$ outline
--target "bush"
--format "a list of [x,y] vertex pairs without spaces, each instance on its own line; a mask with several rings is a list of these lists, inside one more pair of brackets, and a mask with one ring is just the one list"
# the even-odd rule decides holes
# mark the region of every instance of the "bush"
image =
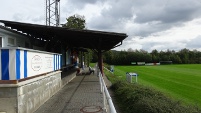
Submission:
[[111,68],[111,66],[106,63],[104,63],[104,67],[108,69],[109,71]]
[[113,84],[111,88],[115,93],[115,97],[116,97],[121,109],[121,111],[124,111],[124,113],[201,113],[201,110],[196,107],[182,105],[179,101],[176,101],[166,96],[162,93],[151,88],[147,87],[137,84],[132,84],[125,81],[121,80],[117,77],[108,73],[107,74],[108,78],[110,81],[111,79]]

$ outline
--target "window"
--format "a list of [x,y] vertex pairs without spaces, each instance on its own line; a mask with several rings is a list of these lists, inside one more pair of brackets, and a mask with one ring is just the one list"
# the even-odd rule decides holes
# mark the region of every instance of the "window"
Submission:
[[2,37],[0,37],[0,47],[2,47]]
[[15,40],[12,38],[8,38],[8,44],[11,45],[15,45]]
[[29,48],[29,43],[27,42],[25,42],[25,47],[28,48]]

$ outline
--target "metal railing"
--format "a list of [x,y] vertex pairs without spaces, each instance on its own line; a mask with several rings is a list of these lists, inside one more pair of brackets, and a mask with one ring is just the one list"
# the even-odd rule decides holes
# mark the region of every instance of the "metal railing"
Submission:
[[104,108],[102,109],[106,110],[107,113],[117,113],[113,103],[112,100],[112,98],[111,98],[109,93],[105,84],[105,82],[103,78],[102,73],[99,71],[98,73],[100,85],[101,87],[101,93],[103,94],[104,104]]

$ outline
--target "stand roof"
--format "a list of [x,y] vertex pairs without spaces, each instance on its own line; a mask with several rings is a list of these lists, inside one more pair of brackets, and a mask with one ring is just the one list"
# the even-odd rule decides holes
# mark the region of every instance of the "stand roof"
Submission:
[[0,21],[2,24],[3,22],[6,27],[10,27],[11,29],[15,29],[18,31],[20,31],[25,34],[32,37],[36,38],[40,38],[41,40],[50,41],[59,42],[67,46],[78,47],[87,48],[91,49],[96,50],[106,51],[116,47],[117,46],[121,45],[123,40],[127,37],[127,35],[123,33],[107,32],[103,31],[87,30],[83,30],[73,29],[61,27],[48,26],[35,24],[25,23],[11,21],[1,20]]

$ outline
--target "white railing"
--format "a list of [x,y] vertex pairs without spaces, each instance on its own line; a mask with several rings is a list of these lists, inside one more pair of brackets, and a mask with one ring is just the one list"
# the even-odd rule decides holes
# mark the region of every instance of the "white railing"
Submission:
[[111,73],[113,74],[113,72],[110,72],[112,71],[107,68],[105,66],[104,69],[105,69]]
[[101,88],[101,93],[103,94],[104,104],[104,109],[105,109],[107,113],[117,113],[113,103],[112,100],[112,98],[111,98],[106,86],[101,72],[99,70],[98,77],[99,75],[99,80]]

